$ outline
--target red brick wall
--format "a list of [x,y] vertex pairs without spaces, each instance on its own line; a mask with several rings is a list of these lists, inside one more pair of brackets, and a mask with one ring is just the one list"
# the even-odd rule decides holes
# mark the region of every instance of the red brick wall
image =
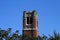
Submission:
[[27,28],[26,22],[26,18],[25,20],[23,16],[23,35],[26,35],[32,37],[38,37],[38,21],[37,16],[35,19],[33,16],[33,25],[32,23],[34,29],[35,28],[37,29],[33,30],[24,30],[24,28]]

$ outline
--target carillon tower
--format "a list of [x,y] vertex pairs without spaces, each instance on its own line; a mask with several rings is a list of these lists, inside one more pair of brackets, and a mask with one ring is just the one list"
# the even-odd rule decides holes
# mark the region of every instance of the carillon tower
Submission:
[[23,14],[23,35],[26,35],[30,37],[38,37],[38,16],[36,11],[35,10],[31,12],[24,11]]

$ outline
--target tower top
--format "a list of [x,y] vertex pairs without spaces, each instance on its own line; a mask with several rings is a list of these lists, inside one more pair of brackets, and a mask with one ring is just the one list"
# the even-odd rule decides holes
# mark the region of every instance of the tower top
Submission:
[[36,10],[34,10],[30,12],[28,11],[24,11],[23,14],[29,14],[27,13],[32,14],[37,14]]
[[33,17],[36,19],[35,17],[38,17],[37,14],[36,10],[34,10],[30,12],[28,11],[24,11],[23,13],[23,17],[31,16],[35,16]]

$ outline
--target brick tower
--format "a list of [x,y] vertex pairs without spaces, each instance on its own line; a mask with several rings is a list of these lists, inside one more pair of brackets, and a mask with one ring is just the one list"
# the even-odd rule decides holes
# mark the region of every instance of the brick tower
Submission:
[[31,12],[28,12],[24,11],[23,14],[23,35],[26,35],[30,37],[38,37],[38,21],[37,12],[35,10]]

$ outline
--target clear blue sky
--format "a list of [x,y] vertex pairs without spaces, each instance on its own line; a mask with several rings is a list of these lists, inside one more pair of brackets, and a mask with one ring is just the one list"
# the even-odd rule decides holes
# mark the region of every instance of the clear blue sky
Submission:
[[0,28],[7,30],[8,28],[12,28],[12,31],[19,30],[21,35],[22,33],[22,20],[23,12],[24,10],[29,11],[36,10],[38,13],[38,21],[39,25],[38,23],[39,27],[38,25],[39,29],[38,27],[39,35],[45,34],[46,35],[50,34],[51,36],[53,34],[53,30],[57,30],[55,31],[60,32],[60,0],[0,0]]

